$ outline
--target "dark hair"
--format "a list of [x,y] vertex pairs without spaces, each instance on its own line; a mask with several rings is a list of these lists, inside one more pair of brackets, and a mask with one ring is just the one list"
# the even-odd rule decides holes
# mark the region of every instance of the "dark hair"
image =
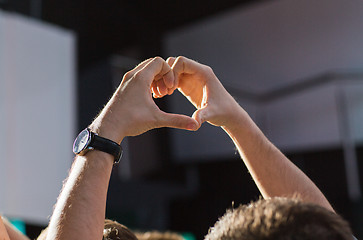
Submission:
[[134,233],[125,226],[121,224],[116,221],[113,221],[109,219],[105,219],[103,236],[103,240],[138,240]]
[[[107,219],[104,222],[103,240],[138,240],[134,233],[125,226],[115,221],[114,221]],[[38,237],[37,240],[45,240],[47,236],[48,228],[47,226],[41,233]]]
[[278,198],[272,198],[270,199],[261,199],[248,205],[242,205],[235,209],[229,210],[216,223],[209,231],[205,238],[207,240],[301,240],[352,240],[353,238],[351,230],[348,223],[340,216],[320,206],[314,204],[306,203],[296,199]]
[[179,234],[174,232],[168,231],[164,232],[154,231],[151,231],[147,232],[135,232],[136,237],[137,235],[138,240],[183,240],[184,238]]

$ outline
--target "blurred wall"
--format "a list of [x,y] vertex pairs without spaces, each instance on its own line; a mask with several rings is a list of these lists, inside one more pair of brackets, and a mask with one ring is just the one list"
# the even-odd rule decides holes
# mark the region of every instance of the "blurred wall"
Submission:
[[[362,72],[363,50],[363,2],[356,0],[351,1],[337,0],[306,1],[292,0],[281,0],[264,2],[234,10],[169,33],[164,40],[165,52],[167,56],[183,55],[211,66],[228,91],[233,89],[233,94],[240,103],[274,143],[286,150],[294,150],[335,147],[341,142],[336,96],[337,89],[343,87],[346,92],[345,96],[350,96],[350,92],[353,88],[357,97],[363,95],[362,88],[348,87],[333,83],[322,85],[268,102],[246,100],[246,95],[262,96],[268,93],[306,80],[328,72]],[[175,158],[181,161],[190,161],[216,158],[234,154],[233,145],[219,129],[205,125],[200,133],[187,133],[175,130],[172,134]],[[356,124],[352,127],[353,134],[358,140],[363,138],[361,124],[363,109],[356,106],[362,106],[362,99],[358,97],[346,99],[349,104],[350,117],[355,117],[348,122]],[[192,115],[193,109],[187,102],[182,103],[179,96],[172,96],[170,101],[173,112],[185,112]],[[336,80],[340,82],[345,81],[344,76]]]
[[75,117],[75,37],[73,33],[57,27],[35,21],[21,16],[0,11],[0,133],[0,210],[5,216],[21,218],[28,222],[43,224],[47,222],[62,186],[62,182],[65,178],[73,158],[72,151],[72,142],[75,135],[74,129]]

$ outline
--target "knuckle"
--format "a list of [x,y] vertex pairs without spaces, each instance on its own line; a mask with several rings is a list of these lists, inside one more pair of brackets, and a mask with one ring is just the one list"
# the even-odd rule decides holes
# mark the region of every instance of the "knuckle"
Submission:
[[211,75],[215,73],[214,72],[213,69],[209,66],[207,65],[203,65],[204,70],[206,73]]
[[159,56],[155,56],[157,57],[154,57],[153,61],[157,63],[162,63],[164,60]]
[[174,57],[168,57],[166,61],[169,62],[173,60],[174,59],[176,58]]
[[178,71],[182,71],[184,70],[184,66],[186,61],[186,58],[183,56],[178,56],[175,60],[174,65],[174,69],[176,69]]
[[134,79],[137,80],[141,79],[143,76],[143,75],[142,71],[139,71],[134,74],[133,75]]
[[132,77],[134,75],[132,71],[129,71],[125,73],[123,77],[123,79],[128,79]]
[[154,58],[149,58],[145,60],[140,64],[142,64],[150,61]]
[[176,62],[183,62],[187,59],[183,56],[179,56],[176,58]]

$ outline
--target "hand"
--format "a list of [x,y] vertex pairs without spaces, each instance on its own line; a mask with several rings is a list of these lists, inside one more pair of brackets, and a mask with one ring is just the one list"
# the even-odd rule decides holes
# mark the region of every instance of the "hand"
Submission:
[[234,124],[233,120],[237,119],[237,113],[243,111],[243,110],[233,98],[225,89],[213,72],[213,70],[208,66],[196,62],[190,59],[183,57],[175,58],[171,57],[167,59],[167,63],[170,65],[173,72],[175,81],[174,88],[168,88],[163,91],[156,91],[160,88],[166,89],[164,86],[159,87],[158,81],[154,83],[153,89],[154,97],[162,97],[167,94],[171,94],[176,88],[197,108],[192,117],[199,123],[199,127],[205,121],[207,121],[213,125],[225,127]]
[[173,89],[175,85],[175,77],[169,65],[161,57],[145,60],[135,68],[124,75],[122,82],[110,100],[101,113],[91,125],[91,129],[100,134],[100,136],[107,137],[117,142],[121,142],[122,138],[126,136],[132,136],[139,135],[154,128],[169,127],[192,130],[198,129],[198,122],[192,118],[184,115],[166,113],[160,110],[154,102],[151,93],[152,84],[156,82],[163,87],[159,88],[161,93],[166,93],[165,89]]

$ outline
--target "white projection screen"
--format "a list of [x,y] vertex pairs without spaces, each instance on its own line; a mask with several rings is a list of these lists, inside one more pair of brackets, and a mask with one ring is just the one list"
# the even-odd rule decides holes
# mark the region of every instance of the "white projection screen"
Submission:
[[73,33],[55,26],[46,24],[18,15],[0,11],[0,130],[1,134],[0,143],[0,212],[7,217],[20,218],[27,222],[42,224],[48,222],[51,213],[73,158],[71,147],[74,136],[75,114],[75,55],[76,41]]

